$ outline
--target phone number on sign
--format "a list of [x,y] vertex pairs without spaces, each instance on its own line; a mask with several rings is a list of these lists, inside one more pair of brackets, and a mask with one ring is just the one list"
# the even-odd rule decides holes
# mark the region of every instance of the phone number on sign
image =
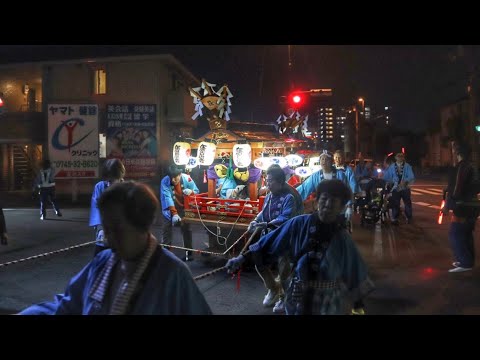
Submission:
[[98,161],[86,161],[88,160],[81,161],[77,160],[79,161],[54,161],[54,163],[55,167],[60,168],[88,168],[97,167],[98,165]]

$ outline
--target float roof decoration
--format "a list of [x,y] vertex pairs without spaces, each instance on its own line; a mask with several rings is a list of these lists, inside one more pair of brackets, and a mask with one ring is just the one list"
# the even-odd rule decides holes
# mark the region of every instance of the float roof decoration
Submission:
[[294,111],[287,115],[283,115],[283,114],[278,117],[276,122],[279,133],[285,135],[290,135],[294,134],[299,133],[299,130],[304,137],[308,137],[312,135],[308,130],[307,124],[308,122],[308,116],[301,116],[299,112]]
[[211,129],[224,128],[226,127],[225,122],[230,120],[231,106],[232,105],[230,100],[233,96],[227,85],[223,85],[217,92],[214,88],[218,85],[205,81],[207,80],[203,79],[200,87],[193,88],[189,87],[190,94],[193,98],[193,101],[195,105],[195,114],[191,117],[195,121],[199,116],[203,116],[203,109],[206,108],[212,113],[211,117],[207,117]]

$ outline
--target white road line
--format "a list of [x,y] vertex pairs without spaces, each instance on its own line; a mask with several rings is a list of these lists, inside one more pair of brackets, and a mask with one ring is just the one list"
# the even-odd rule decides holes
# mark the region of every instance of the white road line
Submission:
[[426,194],[436,195],[440,195],[444,192],[440,190],[440,192],[435,192],[430,190],[422,189],[415,189],[415,192],[425,193]]
[[438,189],[431,188],[427,189],[433,192],[435,192],[439,194],[443,194],[443,189]]
[[437,184],[413,184],[412,187],[440,187],[444,188],[447,184],[439,184],[441,185]]
[[427,203],[421,202],[414,202],[412,203],[417,205],[430,207],[432,205]]
[[39,209],[33,208],[3,208],[4,211],[10,211],[23,210],[21,211],[28,210],[34,210],[38,212],[39,212]]

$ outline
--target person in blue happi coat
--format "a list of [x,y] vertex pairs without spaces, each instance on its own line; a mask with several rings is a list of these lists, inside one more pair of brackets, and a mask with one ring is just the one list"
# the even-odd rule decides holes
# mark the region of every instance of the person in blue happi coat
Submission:
[[115,183],[124,181],[126,171],[124,166],[120,159],[114,158],[105,161],[103,168],[103,180],[95,184],[91,199],[91,206],[89,222],[89,226],[94,228],[95,232],[95,238],[96,242],[95,249],[95,254],[103,250],[108,247],[104,234],[103,228],[101,224],[101,220],[100,213],[97,206],[97,202],[101,195],[107,188]]
[[[189,224],[181,220],[185,216],[184,205],[184,196],[190,196],[199,193],[199,190],[192,178],[188,175],[183,173],[174,163],[168,167],[167,175],[162,180],[160,186],[160,196],[163,219],[162,230],[162,243],[168,245],[172,245],[172,235],[173,227],[179,226],[182,232],[183,238],[183,244],[185,248],[192,249],[192,232]],[[184,261],[190,261],[194,259],[191,250],[187,250],[186,254],[183,258]]]
[[144,184],[133,182],[121,182],[109,186],[98,199],[98,206],[105,234],[109,242],[109,248],[99,253],[76,275],[71,279],[64,293],[56,295],[53,301],[36,304],[21,311],[19,315],[212,315],[210,307],[197,285],[188,267],[169,251],[163,248],[150,231],[159,207],[159,201],[150,187]]
[[333,314],[364,313],[364,299],[375,287],[368,275],[368,269],[357,247],[343,225],[343,217],[342,212],[351,197],[351,192],[347,185],[337,179],[323,181],[317,186],[316,197],[316,212],[295,217],[289,220],[277,229],[265,235],[256,243],[249,246],[249,251],[228,261],[226,267],[229,274],[238,271],[248,256],[257,264],[270,264],[281,256],[286,256],[292,259],[294,272],[287,291],[285,301],[286,315],[322,315]]

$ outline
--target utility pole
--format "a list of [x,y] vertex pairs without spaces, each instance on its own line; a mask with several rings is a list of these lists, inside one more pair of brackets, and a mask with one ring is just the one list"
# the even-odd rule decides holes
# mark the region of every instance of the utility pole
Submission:
[[264,72],[265,64],[265,59],[267,50],[267,46],[265,46],[262,53],[262,58],[260,71],[259,82],[259,95],[260,99],[262,97],[263,89]]
[[[359,117],[359,113],[361,109],[363,114],[365,114],[365,100],[361,97],[360,97],[354,107],[355,115],[355,153],[356,151],[355,157],[357,157],[360,150],[359,147],[359,134],[360,130],[359,125],[360,120]],[[359,109],[358,105],[358,101],[362,103],[362,107],[363,108]]]
[[292,45],[288,45],[288,64],[289,80],[290,90],[293,90],[295,85],[294,86],[293,77],[293,70],[292,51]]
[[355,105],[355,110],[354,108],[355,114],[355,159],[358,155],[359,151],[359,112],[357,107]]

